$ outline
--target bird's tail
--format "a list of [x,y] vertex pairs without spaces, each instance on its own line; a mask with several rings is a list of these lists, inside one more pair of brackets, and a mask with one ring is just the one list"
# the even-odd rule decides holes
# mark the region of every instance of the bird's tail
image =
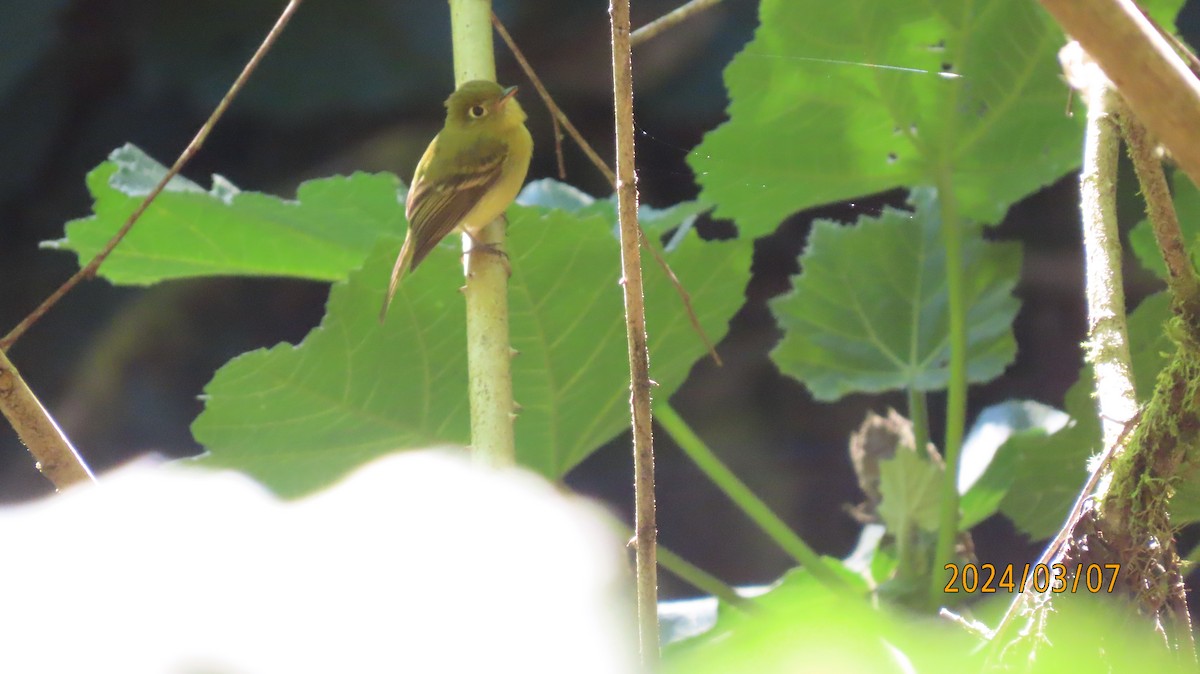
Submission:
[[412,229],[410,228],[407,233],[402,247],[392,271],[386,295],[380,312],[379,319],[382,324],[386,316],[388,309],[400,282],[404,276],[410,269],[414,251]]

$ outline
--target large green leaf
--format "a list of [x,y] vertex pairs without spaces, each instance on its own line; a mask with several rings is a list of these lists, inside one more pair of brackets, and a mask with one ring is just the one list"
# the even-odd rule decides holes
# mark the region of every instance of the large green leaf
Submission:
[[[794,292],[771,301],[771,309],[786,334],[771,356],[782,372],[804,382],[818,400],[834,400],[851,392],[874,392],[910,388],[933,390],[945,387],[948,377],[949,342],[945,259],[935,194],[930,190],[914,192],[915,212],[886,208],[879,218],[863,217],[853,227],[817,220],[800,261],[802,273],[794,279]],[[1020,268],[1020,247],[1013,243],[987,243],[979,236],[967,236],[963,264],[970,272],[968,279],[968,380],[985,381],[999,374],[1016,354],[1011,325],[1019,304],[1011,294]]]
[[1019,434],[1040,437],[1061,431],[1070,420],[1069,414],[1032,400],[1011,400],[984,409],[977,418],[962,447],[958,484],[961,500],[960,530],[968,530],[996,512],[1015,479],[1014,453],[1002,451],[1009,439]]
[[[361,462],[390,451],[442,443],[463,444],[468,441],[464,320],[459,253],[440,247],[401,285],[385,325],[378,324],[378,309],[399,241],[393,238],[379,245],[346,282],[334,284],[324,320],[299,346],[284,344],[243,355],[223,367],[206,389],[206,409],[193,425],[194,436],[211,451],[206,462],[247,471],[282,494],[298,494],[326,483]],[[511,341],[518,353],[513,362],[514,394],[522,409],[516,421],[518,462],[556,479],[628,425],[628,373],[616,242],[610,210],[565,187],[543,182],[522,198],[554,200],[562,206],[581,199],[575,212],[559,208],[513,207],[509,212]],[[693,234],[666,256],[693,297],[702,325],[717,340],[742,302],[749,269],[750,245],[744,242],[706,243]],[[655,396],[670,397],[705,349],[690,327],[677,295],[661,273],[647,264],[646,300]]]
[[[243,192],[218,175],[210,191],[185,178],[175,177],[101,267],[101,274],[115,284],[143,285],[169,279],[211,275],[285,276],[330,281],[344,279],[347,272],[360,266],[365,255],[382,235],[402,236],[405,220],[397,195],[401,183],[391,174],[357,174],[310,181],[300,185],[295,202],[260,193]],[[130,144],[116,150],[88,176],[87,183],[95,199],[95,215],[68,223],[65,239],[50,245],[75,251],[83,265],[95,255],[166,172],[161,165]]]
[[[220,176],[214,176],[210,191],[185,178],[175,177],[100,268],[100,274],[114,284],[144,285],[172,279],[219,275],[282,276],[325,281],[344,280],[349,271],[356,269],[382,235],[403,236],[405,224],[404,209],[398,194],[402,187],[395,175],[358,173],[348,177],[338,176],[303,182],[294,201],[261,193],[243,192]],[[95,200],[94,215],[68,223],[65,239],[43,243],[45,247],[75,251],[83,265],[103,247],[166,172],[166,168],[134,146],[126,145],[111,152],[109,159],[91,172],[86,180]],[[517,201],[616,218],[613,200],[598,200],[559,182],[541,181],[530,184]],[[680,224],[707,207],[697,202],[685,202],[666,209],[639,208],[639,214],[646,231],[661,231]]]
[[1079,165],[1082,117],[1063,114],[1068,95],[1056,57],[1064,36],[1034,2],[1006,0],[845,0],[762,0],[756,36],[726,69],[725,78],[730,98],[729,121],[707,135],[689,160],[702,187],[702,200],[717,204],[716,216],[732,218],[751,237],[769,232],[787,215],[805,208],[904,186],[929,185],[951,186],[965,217],[987,223],[997,222],[1012,203]]

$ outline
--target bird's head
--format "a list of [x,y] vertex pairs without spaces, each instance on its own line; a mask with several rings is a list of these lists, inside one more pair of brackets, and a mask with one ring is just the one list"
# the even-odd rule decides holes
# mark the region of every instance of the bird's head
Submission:
[[520,105],[515,98],[517,87],[502,87],[497,83],[481,80],[475,80],[463,84],[444,101],[448,111],[447,121],[468,128],[491,128],[512,126],[524,123],[526,116]]

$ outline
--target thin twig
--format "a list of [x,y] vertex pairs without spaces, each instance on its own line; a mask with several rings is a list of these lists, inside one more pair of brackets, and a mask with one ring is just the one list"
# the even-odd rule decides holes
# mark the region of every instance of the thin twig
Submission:
[[690,295],[683,286],[681,281],[677,277],[656,246],[649,242],[644,231],[639,224],[638,231],[640,240],[651,252],[658,265],[667,275],[684,305],[687,314],[694,330],[700,338],[713,361],[718,366],[723,366],[723,362],[707,334],[699,323],[698,317],[693,307]]
[[552,126],[555,143],[555,152],[558,176],[560,181],[565,181],[567,177],[563,152],[562,147],[563,135],[560,123],[557,116],[551,115]]
[[696,14],[721,2],[721,0],[692,0],[633,32],[630,38],[631,46],[637,46]]
[[621,244],[622,283],[625,307],[628,357],[630,370],[635,499],[635,536],[639,637],[643,666],[650,671],[657,668],[660,647],[657,602],[656,528],[651,400],[651,387],[641,264],[634,138],[632,61],[629,41],[630,25],[630,0],[612,0],[610,7],[616,154],[617,194]]
[[208,135],[274,43],[300,4],[303,0],[290,0],[267,35],[223,98],[186,148],[167,172],[127,219],[118,231],[92,259],[89,263],[74,274],[0,340],[0,350],[8,351],[19,338],[67,293],[80,282],[93,277],[101,265],[167,185],[193,157],[202,146]]
[[[584,138],[553,99],[523,54],[497,16],[493,12],[492,21],[497,31],[509,48],[550,112],[552,119],[556,119],[581,149],[592,164],[601,172],[616,192],[617,186],[615,174]],[[656,246],[651,244],[639,224],[639,235],[643,244],[650,250],[658,266],[664,271],[683,303],[693,329],[700,337],[713,361],[719,366],[723,365],[723,361],[717,353],[713,344],[700,324],[692,303],[690,295]]]
[[60,490],[74,484],[94,481],[94,477],[78,453],[20,375],[5,353],[0,350],[0,409],[35,459],[38,470]]
[[553,100],[546,88],[497,16],[493,12],[492,17],[493,25],[516,59],[526,75],[551,113],[552,117],[556,119],[579,146],[588,158],[604,175],[607,181],[615,187],[616,183],[616,175],[599,156]]

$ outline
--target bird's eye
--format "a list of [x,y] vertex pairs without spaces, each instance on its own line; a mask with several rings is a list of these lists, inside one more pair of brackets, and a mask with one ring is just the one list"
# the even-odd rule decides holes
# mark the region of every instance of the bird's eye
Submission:
[[487,111],[485,107],[481,105],[474,105],[469,110],[469,115],[473,118],[479,118],[484,116]]

